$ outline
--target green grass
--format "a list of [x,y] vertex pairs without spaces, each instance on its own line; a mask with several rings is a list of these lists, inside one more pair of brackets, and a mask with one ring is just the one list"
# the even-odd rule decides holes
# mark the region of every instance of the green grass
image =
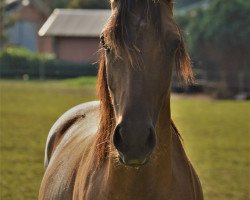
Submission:
[[173,118],[180,130],[184,139],[184,146],[200,177],[203,187],[205,196],[207,200],[249,200],[250,180],[250,102],[223,101],[203,100],[194,99],[190,100],[177,100],[172,103]]
[[[44,171],[43,166],[44,146],[47,135],[50,128],[55,121],[63,112],[77,104],[95,99],[95,78],[83,78],[71,80],[40,82],[0,81],[1,99],[0,115],[1,117],[1,154],[0,199],[7,200],[32,200],[37,199],[39,186]],[[200,177],[205,194],[206,200],[249,200],[250,174],[250,138],[249,134],[250,110],[250,102],[222,101],[204,100],[192,98],[184,99],[172,100],[172,112],[173,118],[181,132],[184,139],[184,146]]]

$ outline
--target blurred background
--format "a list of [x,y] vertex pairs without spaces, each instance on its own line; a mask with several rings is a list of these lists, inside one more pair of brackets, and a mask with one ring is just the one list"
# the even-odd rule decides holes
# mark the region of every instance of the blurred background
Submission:
[[[44,148],[48,131],[58,117],[70,108],[80,103],[97,99],[95,90],[98,62],[99,36],[103,26],[110,15],[109,2],[104,0],[2,0],[0,4],[0,120],[0,170],[0,199],[8,200],[37,199],[39,187],[44,172],[43,165]],[[183,31],[188,49],[192,59],[196,81],[194,85],[185,86],[179,82],[177,76],[173,73],[172,98],[171,102],[172,116],[184,139],[184,148],[197,171],[201,180],[206,200],[246,200],[250,199],[250,73],[250,1],[242,0],[175,0],[175,18]]]

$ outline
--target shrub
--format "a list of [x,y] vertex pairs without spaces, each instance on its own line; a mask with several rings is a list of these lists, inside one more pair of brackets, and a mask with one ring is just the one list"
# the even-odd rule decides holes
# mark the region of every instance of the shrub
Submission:
[[53,55],[48,54],[44,54],[34,53],[27,50],[23,48],[8,47],[0,51],[0,74],[1,78],[21,78],[25,75],[32,79],[36,79],[38,78],[43,79],[47,78],[48,79],[58,79],[75,77],[87,75],[96,75],[97,71],[97,66],[92,64],[84,63],[78,63],[68,62],[56,59]]

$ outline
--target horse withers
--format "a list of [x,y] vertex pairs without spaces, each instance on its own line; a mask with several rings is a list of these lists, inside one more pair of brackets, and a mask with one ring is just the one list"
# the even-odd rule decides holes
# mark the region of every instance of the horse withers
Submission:
[[46,170],[42,182],[39,194],[39,199],[44,200],[63,199],[90,200],[203,200],[201,185],[198,178],[182,147],[180,136],[171,118],[170,109],[170,99],[171,77],[173,67],[175,64],[181,78],[185,81],[193,80],[189,57],[185,49],[182,36],[173,18],[173,0],[111,0],[111,6],[112,12],[109,20],[104,28],[101,38],[102,47],[98,77],[98,86],[99,102],[91,102],[80,105],[67,112],[55,123],[50,132],[47,140],[45,160]]

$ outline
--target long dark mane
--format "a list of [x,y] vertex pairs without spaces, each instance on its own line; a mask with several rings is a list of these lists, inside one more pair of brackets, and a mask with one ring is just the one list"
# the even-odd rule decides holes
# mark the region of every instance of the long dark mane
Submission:
[[[166,0],[162,1],[158,0],[147,0],[143,1],[135,0],[121,0],[116,2],[116,8],[111,17],[105,28],[104,35],[105,43],[112,47],[117,54],[119,54],[121,48],[126,51],[133,63],[133,58],[134,60],[133,52],[137,50],[133,47],[133,42],[130,38],[127,31],[127,27],[129,27],[128,20],[128,16],[131,10],[137,5],[143,6],[141,10],[141,16],[147,16],[147,22],[149,23],[154,22],[155,30],[160,33],[161,29],[161,19],[159,14],[161,11],[161,4],[168,2],[172,12],[173,6],[172,0]],[[109,154],[110,150],[111,136],[114,126],[114,113],[112,104],[110,96],[108,89],[106,71],[104,50],[102,49],[100,52],[100,62],[98,76],[98,81],[97,88],[98,94],[100,101],[100,114],[101,118],[99,126],[99,130],[96,142],[96,146],[95,153],[96,162],[95,167],[102,163]],[[183,37],[180,30],[181,42],[178,49],[176,53],[176,68],[178,73],[183,80],[187,81],[191,81],[193,77],[190,58],[185,48]]]

